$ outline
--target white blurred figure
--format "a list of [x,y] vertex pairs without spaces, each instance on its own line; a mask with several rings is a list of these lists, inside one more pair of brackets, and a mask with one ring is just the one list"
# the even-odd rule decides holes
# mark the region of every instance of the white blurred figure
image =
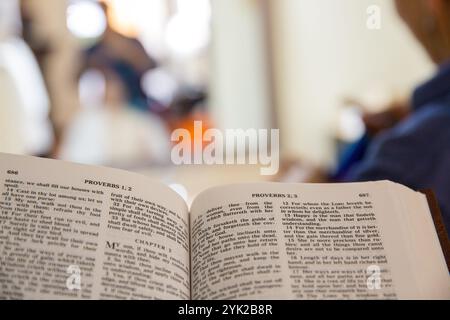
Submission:
[[65,140],[62,145],[61,154],[62,159],[83,163],[121,167],[126,167],[146,164],[166,164],[170,158],[170,137],[165,126],[160,119],[146,112],[141,112],[127,106],[124,87],[120,79],[111,72],[104,72],[90,70],[82,76],[80,82],[80,96],[83,106],[82,110],[75,119],[65,135]]
[[17,36],[20,29],[20,19],[18,3],[14,0],[0,1],[0,151],[13,153],[39,155],[48,153],[53,142],[52,129],[49,120],[49,100],[41,73],[33,54],[24,41]]

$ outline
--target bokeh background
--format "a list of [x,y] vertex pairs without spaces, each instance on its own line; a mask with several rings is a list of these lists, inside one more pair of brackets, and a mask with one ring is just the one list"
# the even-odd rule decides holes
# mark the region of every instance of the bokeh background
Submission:
[[[433,66],[397,16],[392,0],[104,0],[1,0],[0,5],[0,152],[34,155],[85,163],[111,166],[141,172],[169,183],[179,182],[187,186],[195,180],[199,189],[221,182],[236,182],[262,179],[253,168],[173,168],[170,159],[170,133],[176,128],[192,129],[192,120],[203,120],[205,128],[280,128],[282,162],[297,162],[302,167],[319,167],[332,170],[344,147],[361,137],[365,130],[362,114],[382,111],[398,103],[407,103],[412,88],[433,73]],[[381,10],[381,30],[372,30],[367,27],[367,7],[377,5]]]

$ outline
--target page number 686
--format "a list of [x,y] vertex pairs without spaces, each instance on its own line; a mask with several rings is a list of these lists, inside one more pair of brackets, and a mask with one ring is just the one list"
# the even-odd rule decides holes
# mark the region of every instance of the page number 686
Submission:
[[368,193],[360,193],[359,196],[361,198],[369,198],[370,196],[370,194]]

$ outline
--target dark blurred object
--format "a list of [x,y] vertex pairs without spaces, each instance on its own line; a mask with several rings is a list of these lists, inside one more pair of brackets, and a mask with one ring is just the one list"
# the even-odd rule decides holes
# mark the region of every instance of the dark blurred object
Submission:
[[107,70],[111,70],[117,74],[125,86],[128,103],[132,106],[142,110],[147,110],[152,109],[153,100],[146,95],[141,86],[142,79],[146,72],[157,66],[156,61],[148,54],[143,46],[138,39],[127,37],[119,33],[112,28],[108,13],[109,9],[107,4],[102,2],[101,5],[107,18],[107,26],[105,32],[95,45],[85,51],[85,60],[82,68],[82,72],[89,69],[97,69],[101,71]]
[[[380,112],[366,112],[361,116],[365,126],[365,134],[358,140],[344,147],[339,157],[336,168],[330,175],[331,181],[342,181],[347,175],[349,171],[365,157],[368,148],[373,138],[384,131],[392,128],[407,117],[411,111],[409,103],[399,102],[395,102],[390,105]],[[359,106],[361,110],[367,110],[368,108],[358,101],[354,99],[345,99],[345,103],[349,105]]]
[[184,88],[177,92],[171,104],[170,109],[172,114],[177,117],[186,117],[191,113],[195,111],[199,111],[204,112],[205,104],[207,97],[206,91],[200,89]]
[[366,133],[360,139],[355,142],[351,144],[347,145],[341,153],[337,162],[337,166],[335,170],[329,174],[329,180],[334,182],[338,182],[343,180],[347,175],[350,170],[363,159],[366,153],[372,139],[370,134]]
[[385,130],[393,127],[403,120],[409,115],[411,111],[409,103],[396,102],[391,105],[384,111],[376,113],[367,113],[363,114],[362,119],[365,125],[367,132],[368,136],[374,136]]
[[385,130],[393,127],[408,116],[410,112],[409,107],[405,107],[401,105],[395,106],[385,111],[377,113],[369,113],[363,115],[363,121],[366,127],[367,132],[370,136],[374,136]]
[[171,131],[180,128],[185,128],[189,130],[193,129],[194,121],[204,121],[204,127],[213,127],[205,107],[207,96],[206,92],[203,90],[184,87],[176,93],[169,107],[165,111],[160,114],[165,120]]

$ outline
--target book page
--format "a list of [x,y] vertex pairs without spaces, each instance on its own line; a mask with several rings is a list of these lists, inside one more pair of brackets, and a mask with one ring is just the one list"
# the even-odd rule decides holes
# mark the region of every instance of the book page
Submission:
[[[399,184],[391,184],[389,187],[391,194],[403,194],[399,201],[404,210],[400,210],[403,232],[406,236],[407,251],[405,251],[411,264],[414,266],[415,280],[421,293],[421,296],[427,299],[450,299],[450,281],[449,272],[436,230],[428,202],[425,195],[421,193],[413,191]],[[436,262],[441,261],[441,263]]]
[[119,170],[72,164],[59,161],[0,154],[0,298],[19,299],[69,299],[186,299],[190,298],[189,265],[188,209],[182,198],[169,188],[138,175]]
[[[191,207],[191,265],[192,299],[395,299],[424,298],[414,265],[418,256],[413,257],[409,246],[411,233],[402,219],[401,193],[395,194],[390,182],[363,183],[331,185],[283,184],[249,184],[214,188],[199,195]],[[441,298],[448,293],[448,274],[442,273],[445,268],[444,260],[435,255],[435,270],[441,270],[438,277],[445,282],[438,291]],[[433,240],[430,245],[439,246]]]

